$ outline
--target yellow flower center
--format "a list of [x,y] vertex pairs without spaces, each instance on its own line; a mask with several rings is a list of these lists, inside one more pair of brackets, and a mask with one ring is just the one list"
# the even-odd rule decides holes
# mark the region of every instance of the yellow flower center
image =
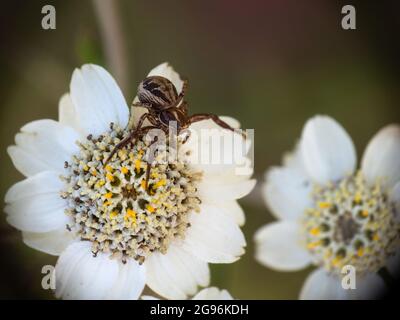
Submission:
[[87,140],[80,144],[80,153],[74,156],[71,162],[67,164],[68,175],[62,177],[66,184],[65,189],[61,196],[68,200],[69,205],[66,213],[73,218],[74,224],[67,227],[79,238],[93,242],[92,251],[95,256],[99,251],[111,253],[113,257],[120,258],[124,261],[129,257],[143,263],[145,259],[151,252],[158,251],[165,253],[170,243],[177,237],[183,237],[185,232],[189,225],[188,219],[190,212],[199,211],[199,200],[196,186],[201,177],[200,173],[192,171],[184,162],[168,163],[168,150],[163,150],[158,153],[151,165],[148,183],[146,183],[146,171],[149,165],[146,160],[146,151],[151,149],[145,142],[140,141],[118,151],[106,165],[104,163],[110,153],[123,137],[123,130],[114,127],[111,131],[97,138],[89,136]]
[[378,180],[373,186],[368,185],[360,171],[353,176],[349,176],[337,183],[331,183],[325,186],[315,185],[312,195],[315,205],[305,211],[303,222],[305,237],[305,245],[315,258],[315,262],[331,272],[340,273],[343,265],[353,265],[358,273],[375,272],[385,265],[387,258],[395,252],[396,248],[400,245],[399,240],[400,225],[395,219],[395,205],[388,200],[388,191],[382,187]]

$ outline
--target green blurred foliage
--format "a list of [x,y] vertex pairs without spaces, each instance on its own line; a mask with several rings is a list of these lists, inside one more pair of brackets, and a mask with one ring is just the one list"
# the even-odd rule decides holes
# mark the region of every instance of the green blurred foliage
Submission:
[[[129,90],[124,93],[128,101],[132,101],[138,83],[152,67],[164,61],[172,63],[179,72],[190,79],[189,103],[191,112],[212,112],[236,117],[241,121],[243,128],[255,128],[255,176],[261,180],[268,166],[279,164],[283,153],[293,148],[306,120],[316,114],[329,114],[341,122],[353,138],[360,155],[371,136],[386,123],[399,122],[399,45],[397,37],[400,28],[395,13],[399,9],[396,1],[371,2],[353,1],[357,9],[357,31],[345,31],[340,28],[340,3],[329,1],[231,1],[225,0],[196,2],[180,1],[157,2],[117,0],[129,60],[127,73],[130,79]],[[74,68],[88,62],[101,64],[108,68],[91,1],[7,1],[0,14],[0,92],[2,99],[0,114],[1,125],[0,158],[1,168],[0,195],[2,200],[7,189],[15,182],[24,178],[15,170],[5,150],[21,126],[32,120],[46,118],[56,119],[58,99],[68,90],[70,77]],[[274,220],[262,201],[243,201],[248,221],[243,229],[248,243],[246,254],[235,264],[212,266],[212,284],[229,290],[234,297],[241,299],[297,299],[302,284],[309,270],[289,273],[276,272],[259,265],[254,259],[253,233],[262,225]],[[6,279],[0,282],[0,298],[52,298],[52,294],[41,289],[41,267],[46,264],[55,264],[56,258],[41,253],[27,247],[22,243],[20,233],[7,225],[4,213],[0,218],[0,238],[1,270]],[[57,9],[57,30],[43,31],[40,26],[42,5],[51,3]]]

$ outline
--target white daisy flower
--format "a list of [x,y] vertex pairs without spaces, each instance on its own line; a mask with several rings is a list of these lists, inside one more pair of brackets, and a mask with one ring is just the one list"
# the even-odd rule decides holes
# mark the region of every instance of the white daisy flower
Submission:
[[[13,185],[5,196],[7,221],[22,232],[24,242],[30,247],[59,257],[56,267],[56,296],[67,299],[137,299],[146,285],[158,294],[169,299],[184,299],[196,293],[199,286],[208,287],[210,275],[208,263],[233,263],[244,253],[245,240],[239,225],[244,224],[244,213],[236,201],[250,192],[255,183],[249,176],[236,175],[232,165],[205,166],[191,161],[198,148],[196,134],[187,141],[180,156],[187,158],[173,166],[158,163],[152,167],[148,193],[144,185],[143,172],[147,165],[142,159],[146,144],[140,140],[132,147],[122,149],[104,166],[105,159],[127,132],[130,117],[129,110],[121,91],[111,75],[101,67],[94,65],[85,65],[73,72],[69,93],[61,98],[59,106],[59,120],[38,120],[23,126],[15,138],[16,145],[8,147],[8,152],[15,166],[27,179]],[[179,92],[183,87],[179,76],[166,62],[152,70],[149,75],[164,76],[173,82]],[[223,131],[227,135],[239,135],[222,129],[209,121],[201,121],[190,127],[193,131],[212,127]],[[225,121],[236,127],[240,126],[235,119],[224,117]],[[138,108],[132,110],[139,114]],[[135,113],[132,118],[139,119]]]
[[[200,291],[194,296],[190,299],[193,300],[234,300],[233,298],[227,290],[223,289],[219,289],[215,287],[208,287],[210,288],[205,288]],[[153,296],[143,295],[140,299],[147,300],[159,300],[159,299]]]
[[[400,125],[391,125],[384,128],[370,141],[361,162],[361,168],[356,171],[356,153],[352,140],[343,128],[332,118],[324,116],[316,116],[308,121],[304,127],[301,139],[295,152],[285,158],[283,166],[270,169],[267,173],[263,192],[267,205],[279,221],[271,223],[261,228],[254,237],[257,245],[256,258],[259,262],[273,269],[285,271],[295,271],[313,264],[320,267],[310,274],[304,285],[300,295],[301,299],[360,299],[376,297],[385,287],[383,279],[376,273],[384,267],[394,275],[395,269],[399,267],[400,195]],[[356,271],[356,290],[343,289],[341,283],[342,277],[341,272],[344,265],[353,265]]]

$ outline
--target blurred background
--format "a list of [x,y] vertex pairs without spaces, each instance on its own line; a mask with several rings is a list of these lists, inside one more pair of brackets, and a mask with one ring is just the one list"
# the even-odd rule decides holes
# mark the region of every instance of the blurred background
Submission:
[[[191,112],[209,112],[238,118],[244,128],[255,129],[255,176],[261,181],[268,166],[279,164],[283,153],[293,147],[305,121],[314,114],[328,114],[340,121],[353,138],[360,154],[373,134],[384,125],[399,121],[400,41],[400,2],[394,1],[249,0],[177,1],[102,0],[39,1],[3,0],[0,15],[0,135],[0,198],[4,200],[4,194],[11,185],[23,178],[13,167],[5,148],[13,143],[14,136],[22,125],[33,120],[45,118],[57,119],[58,100],[68,89],[73,69],[89,62],[105,66],[118,81],[128,102],[132,101],[138,84],[150,69],[162,62],[169,61],[180,74],[190,78],[190,88],[187,98]],[[260,197],[258,186],[253,193],[241,201],[247,216],[247,222],[243,229],[248,243],[246,254],[235,264],[212,266],[212,285],[227,289],[237,299],[295,299],[309,270],[288,273],[276,272],[259,265],[254,259],[253,233],[261,226],[273,220]],[[52,292],[41,289],[42,265],[55,264],[56,258],[33,250],[23,244],[20,233],[8,225],[2,212],[0,219],[0,298],[53,298]],[[341,7],[346,4],[354,4],[357,14],[357,30],[342,30],[341,25]],[[56,7],[56,30],[43,30],[41,9],[46,3]]]

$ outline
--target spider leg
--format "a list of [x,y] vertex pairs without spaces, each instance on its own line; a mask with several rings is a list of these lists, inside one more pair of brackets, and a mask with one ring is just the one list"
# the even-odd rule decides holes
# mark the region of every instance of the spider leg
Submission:
[[123,148],[129,144],[129,143],[134,142],[134,135],[136,131],[132,131],[131,133],[117,144],[111,152],[105,161],[104,164],[107,164],[117,151]]
[[152,107],[151,104],[144,103],[140,102],[135,102],[137,103],[132,103],[131,107],[139,107],[146,108],[148,109]]
[[137,124],[135,128],[136,131],[142,130],[142,125],[143,125],[145,120],[149,120],[151,122],[153,121],[154,115],[152,113],[148,112],[148,113],[143,114],[139,119]]
[[193,123],[205,120],[209,120],[210,119],[215,122],[215,123],[221,127],[229,130],[234,131],[235,129],[230,126],[216,115],[212,114],[196,114],[194,115],[193,115],[188,118],[188,122],[189,124],[193,124]]
[[150,115],[149,113],[146,113],[141,116],[135,129],[126,137],[117,144],[111,152],[107,158],[104,164],[107,164],[117,151],[128,145],[130,143],[134,143],[134,142],[138,136],[138,134],[144,122]]
[[[175,103],[171,106],[172,108],[177,107],[181,108],[182,107],[186,108],[186,106],[185,102],[183,100],[187,90],[188,86],[188,81],[189,80],[185,79],[183,80],[183,84],[181,92],[178,96]],[[188,111],[186,109],[184,110]]]
[[[197,114],[190,116],[187,121],[188,126],[189,125],[193,123],[205,120],[211,119],[215,123],[221,127],[225,129],[227,129],[233,132],[235,132],[235,129],[222,120],[216,115],[212,114]],[[246,139],[246,136],[244,132],[242,132],[242,136]]]
[[182,89],[180,94],[179,94],[178,98],[182,99],[185,95],[187,91],[188,87],[188,80],[186,79],[182,79],[183,83]]
[[189,129],[185,129],[178,135],[184,134],[185,132],[186,136],[184,137],[184,141],[183,139],[182,144],[185,144],[187,142],[191,135],[191,131]]
[[[151,169],[152,163],[153,162],[149,161],[148,160],[146,169],[145,184],[145,189],[149,195],[148,183],[150,176]],[[148,147],[151,147],[154,143],[158,141],[158,138],[157,135],[149,145]]]
[[146,171],[145,182],[145,189],[148,194],[149,194],[148,183],[150,176],[151,167],[151,163],[147,163]]
[[[152,125],[141,128],[139,133],[141,136],[145,134],[149,131],[153,129],[159,129],[163,130],[166,135],[168,135],[168,127],[160,127],[153,125]],[[145,190],[149,193],[148,187],[148,183],[150,176],[151,168],[152,164],[152,160],[150,158],[150,161],[146,161],[147,163],[146,173],[145,180]],[[149,144],[147,148],[150,148],[152,145],[158,141],[158,137],[156,135],[150,144]]]
[[183,122],[183,120],[187,118],[188,109],[187,108],[187,102],[185,101],[183,101],[179,106],[173,107],[171,109],[176,112],[176,113],[182,122]]
[[173,114],[175,119],[174,120],[178,122],[178,134],[180,130],[181,129],[186,127],[185,125],[187,121],[188,116],[187,115],[187,102],[183,101],[181,105],[177,106],[173,106],[166,109],[166,111],[167,111]]

